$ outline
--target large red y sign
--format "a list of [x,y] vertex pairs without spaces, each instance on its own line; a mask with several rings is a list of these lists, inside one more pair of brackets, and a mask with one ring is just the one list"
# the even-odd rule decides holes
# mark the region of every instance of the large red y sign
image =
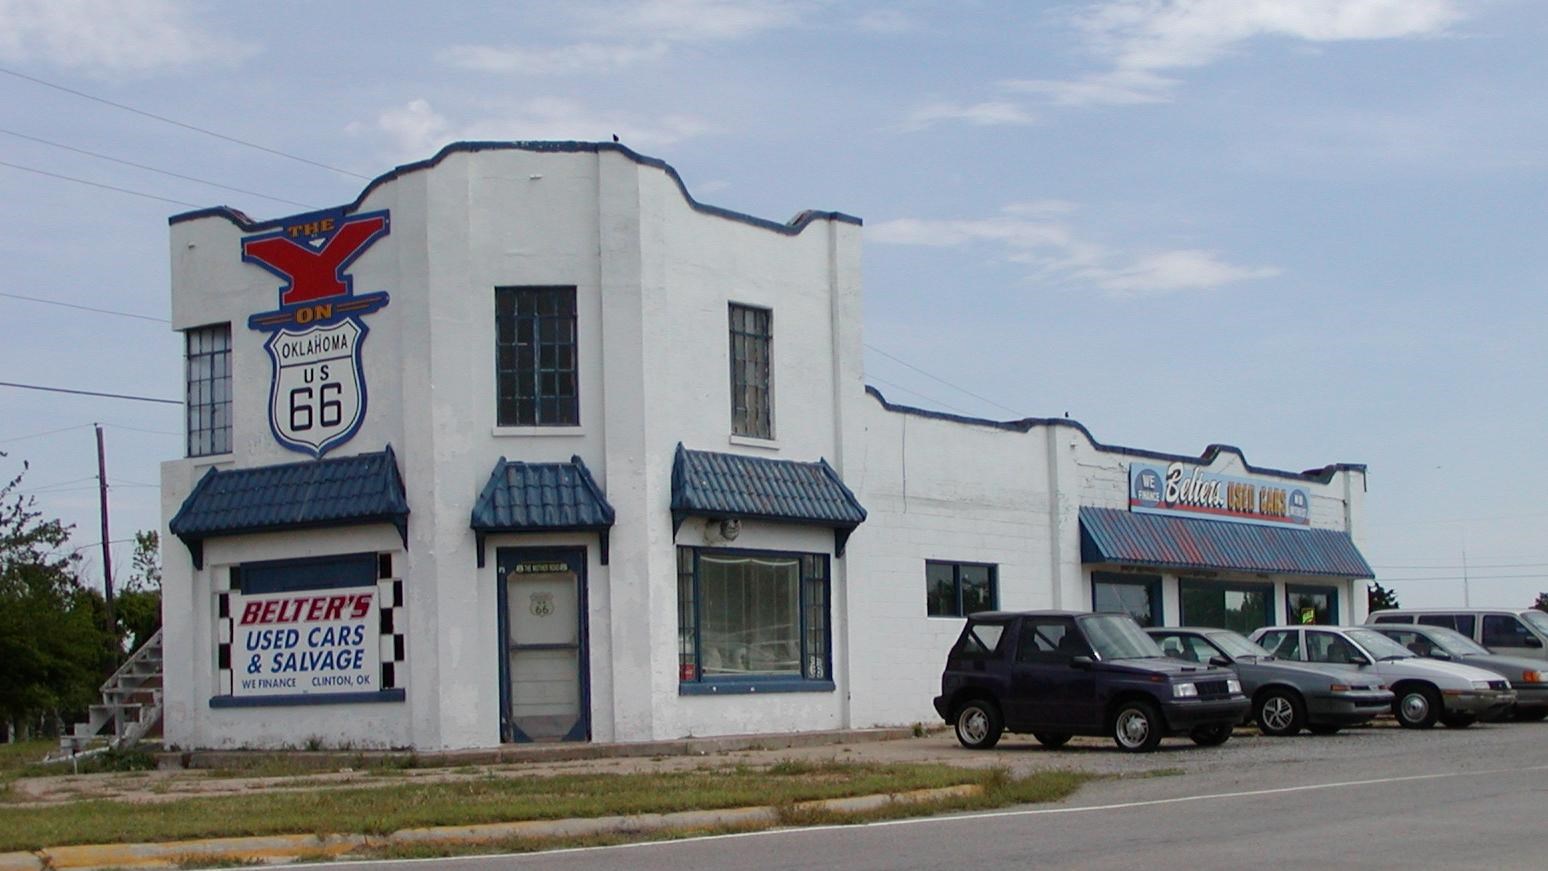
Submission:
[[[345,267],[363,252],[377,238],[386,234],[388,221],[385,213],[341,221],[320,249],[303,245],[280,233],[242,241],[243,260],[253,262],[289,281],[280,290],[281,306],[290,306],[327,298],[348,295],[350,291],[350,278],[344,274]],[[297,232],[302,238],[311,234]],[[306,229],[298,225],[297,231]]]

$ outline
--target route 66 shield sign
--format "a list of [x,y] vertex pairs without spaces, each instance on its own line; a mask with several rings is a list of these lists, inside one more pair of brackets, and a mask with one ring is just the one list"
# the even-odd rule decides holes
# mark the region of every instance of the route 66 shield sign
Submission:
[[368,328],[352,316],[326,325],[315,325],[303,330],[280,328],[264,343],[274,368],[270,401],[270,424],[276,438],[285,447],[318,457],[351,438],[362,422],[367,400],[359,350]]

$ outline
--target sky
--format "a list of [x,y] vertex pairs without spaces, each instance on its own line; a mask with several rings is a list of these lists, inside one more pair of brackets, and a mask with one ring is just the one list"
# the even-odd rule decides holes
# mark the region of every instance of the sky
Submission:
[[0,385],[0,476],[18,474],[44,514],[71,523],[87,579],[102,584],[94,422],[103,425],[116,582],[126,579],[134,531],[159,527],[159,462],[183,455],[182,340],[169,329],[168,216],[225,204],[260,220],[351,202],[370,179],[458,140],[611,140],[673,165],[696,200],[782,222],[805,209],[838,210],[864,219],[865,378],[895,403],[996,419],[1070,415],[1103,443],[1197,456],[1212,442],[1238,446],[1253,466],[1299,471],[1345,461],[1369,466],[1363,552],[1404,605],[1529,605],[1548,585],[1548,478],[1543,401],[1548,155],[1548,2],[1516,0],[1098,0],[1092,2],[671,0],[486,3],[224,3],[181,0],[0,0],[0,382],[168,400],[107,399]]

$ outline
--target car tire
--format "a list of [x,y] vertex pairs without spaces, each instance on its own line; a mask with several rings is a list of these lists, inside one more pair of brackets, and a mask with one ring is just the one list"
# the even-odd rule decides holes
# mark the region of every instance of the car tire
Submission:
[[1336,734],[1341,730],[1342,726],[1329,724],[1310,724],[1307,728],[1312,734],[1320,736],[1327,736]]
[[1072,737],[1070,733],[1058,732],[1034,732],[1033,736],[1042,746],[1052,749],[1056,749],[1065,745]]
[[1003,729],[1003,721],[997,705],[990,700],[974,699],[963,704],[958,708],[954,723],[956,737],[965,749],[986,750],[996,746]]
[[1449,728],[1458,729],[1466,728],[1474,724],[1478,719],[1477,715],[1473,714],[1453,713],[1443,713],[1439,718],[1440,722]]
[[1227,742],[1232,737],[1233,729],[1232,724],[1220,724],[1211,726],[1199,726],[1191,731],[1190,737],[1198,746],[1218,746]]
[[1429,729],[1437,722],[1442,710],[1441,696],[1432,688],[1424,685],[1411,684],[1398,691],[1393,703],[1393,713],[1401,727],[1417,729]]
[[1266,735],[1281,737],[1297,735],[1305,725],[1306,716],[1304,703],[1298,695],[1286,689],[1270,689],[1256,699],[1254,715],[1260,730]]
[[1165,727],[1159,711],[1149,702],[1138,700],[1123,702],[1116,710],[1112,722],[1112,734],[1117,747],[1126,752],[1151,752],[1159,745]]
[[1524,710],[1517,708],[1514,712],[1514,719],[1519,722],[1534,722],[1541,721],[1548,717],[1548,709],[1532,709]]

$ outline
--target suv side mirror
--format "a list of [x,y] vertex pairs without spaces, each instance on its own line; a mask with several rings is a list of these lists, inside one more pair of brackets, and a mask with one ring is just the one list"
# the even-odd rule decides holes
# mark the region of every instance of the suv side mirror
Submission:
[[1522,646],[1528,648],[1543,648],[1543,642],[1537,638],[1532,636],[1528,636],[1522,639]]
[[1218,655],[1209,657],[1208,664],[1212,666],[1226,668],[1232,666],[1232,661],[1228,658],[1222,655]]
[[1369,666],[1374,663],[1368,656],[1360,652],[1356,651],[1349,654],[1350,664],[1357,666]]
[[1077,669],[1087,670],[1091,668],[1094,661],[1090,656],[1082,655],[1071,657],[1070,662],[1071,666]]

